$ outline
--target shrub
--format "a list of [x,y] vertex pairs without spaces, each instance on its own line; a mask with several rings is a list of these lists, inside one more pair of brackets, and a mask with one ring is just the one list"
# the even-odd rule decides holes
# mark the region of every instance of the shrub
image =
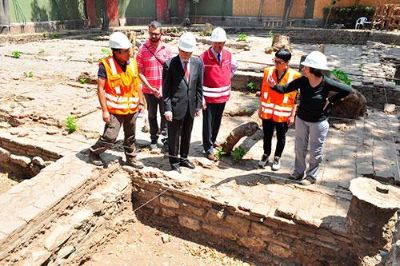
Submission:
[[243,33],[239,33],[238,37],[238,41],[247,42],[248,37],[247,34]]
[[219,147],[217,148],[216,149],[215,156],[218,161],[221,160],[222,157],[225,153],[222,148],[223,147]]
[[66,118],[65,125],[68,133],[70,134],[76,131],[77,129],[77,121],[75,116],[71,115],[70,115]]
[[[371,21],[375,11],[375,8],[370,6],[350,6],[348,7],[332,7],[331,14],[328,21],[329,25],[336,24],[344,24],[345,28],[354,28],[356,20],[360,17],[367,17]],[[325,7],[323,10],[324,14],[324,22],[329,11],[329,7]]]
[[238,163],[243,157],[246,153],[244,149],[245,148],[239,147],[235,148],[232,152],[232,155],[234,163]]
[[350,78],[349,78],[347,73],[342,70],[338,69],[333,69],[331,72],[331,74],[339,80],[348,85],[351,86],[351,82],[352,82]]
[[248,91],[252,92],[256,92],[257,91],[257,87],[255,83],[254,82],[251,82],[247,83],[246,87]]
[[12,51],[11,55],[13,58],[17,58],[17,59],[21,57],[22,52],[20,51],[19,51],[15,50],[17,51]]

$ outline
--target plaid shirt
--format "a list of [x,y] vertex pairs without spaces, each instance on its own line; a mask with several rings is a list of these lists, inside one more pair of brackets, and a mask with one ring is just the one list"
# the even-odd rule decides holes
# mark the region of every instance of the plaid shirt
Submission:
[[[138,65],[139,73],[144,75],[151,86],[159,90],[161,89],[162,85],[162,77],[163,65],[166,61],[172,57],[172,53],[170,48],[165,44],[161,42],[157,48],[151,46],[151,43],[148,39],[139,49],[136,59]],[[143,83],[142,88],[143,93],[151,94],[153,92],[147,88]]]

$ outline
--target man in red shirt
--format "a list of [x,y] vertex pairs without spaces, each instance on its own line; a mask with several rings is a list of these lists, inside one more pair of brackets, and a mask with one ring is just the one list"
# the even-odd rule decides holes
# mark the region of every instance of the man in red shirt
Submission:
[[224,29],[218,27],[213,30],[210,40],[212,43],[211,47],[200,55],[204,65],[203,94],[203,129],[202,133],[203,139],[203,146],[206,157],[210,160],[215,161],[214,147],[216,146],[216,139],[218,134],[225,105],[229,99],[231,90],[231,79],[237,68],[237,63],[231,53],[224,48],[224,45],[227,39],[226,33]]
[[[159,133],[166,136],[166,121],[164,115],[164,108],[162,96],[162,76],[163,66],[166,61],[172,57],[172,53],[170,48],[166,44],[161,41],[162,32],[161,23],[154,21],[148,25],[149,39],[140,47],[136,58],[139,71],[139,76],[142,82],[142,89],[147,103],[148,113],[148,119],[150,127],[150,136],[151,140],[150,149],[156,149]],[[157,118],[157,109],[159,109],[161,120],[160,126],[158,125]]]

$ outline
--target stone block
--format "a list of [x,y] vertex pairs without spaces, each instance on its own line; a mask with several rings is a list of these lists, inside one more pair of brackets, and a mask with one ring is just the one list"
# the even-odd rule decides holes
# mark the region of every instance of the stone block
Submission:
[[10,155],[11,155],[9,151],[0,147],[0,162],[8,162],[10,159]]
[[222,221],[222,220],[226,215],[224,211],[224,209],[218,210],[213,209],[209,209],[207,212],[206,217],[207,221],[212,222],[218,222]]
[[26,223],[23,219],[16,217],[15,213],[9,213],[6,215],[0,215],[0,232],[8,236],[10,234],[26,225]]
[[250,221],[240,217],[232,215],[228,215],[225,219],[225,220],[230,226],[232,228],[241,235],[247,235],[250,225]]
[[41,157],[37,156],[36,156],[32,158],[32,163],[40,167],[40,168],[44,168],[45,166],[45,162]]
[[166,208],[162,208],[161,211],[161,215],[164,217],[172,217],[176,216],[176,213],[175,212],[171,210]]
[[66,258],[71,254],[74,252],[75,252],[76,248],[74,246],[70,245],[63,247],[58,251],[57,255],[57,259],[62,259]]
[[257,236],[261,238],[270,237],[273,235],[273,230],[270,228],[262,224],[254,223],[255,222],[251,223],[251,227],[250,232],[255,236]]
[[18,209],[17,212],[17,216],[27,222],[29,222],[32,220],[42,212],[42,209],[38,208],[34,206],[30,205],[31,206],[26,206],[21,209]]
[[240,237],[238,241],[238,244],[247,248],[251,250],[252,251],[259,252],[263,251],[266,247],[266,243],[263,241],[255,237]]
[[94,214],[100,213],[103,210],[104,206],[103,201],[104,203],[105,198],[102,194],[98,192],[93,192],[88,198],[86,202],[87,206],[92,210]]
[[73,228],[78,228],[82,226],[82,224],[88,222],[93,216],[93,211],[90,209],[83,209],[75,213],[71,218],[71,224],[75,227]]
[[200,221],[196,219],[191,218],[186,216],[178,216],[179,224],[183,226],[192,230],[197,231],[201,228]]
[[62,224],[57,224],[55,227],[45,239],[44,242],[44,246],[47,250],[51,252],[55,250],[56,248],[60,246],[70,238],[72,234],[73,230],[73,229],[72,225]]
[[31,162],[31,159],[27,157],[23,156],[15,155],[16,154],[11,154],[10,157],[10,162],[20,166],[24,168],[28,167]]
[[160,197],[160,202],[162,206],[163,204],[163,206],[176,209],[179,208],[179,202],[174,199],[170,197]]
[[206,224],[203,224],[202,227],[205,232],[215,236],[218,237],[232,240],[236,240],[237,238],[237,234],[232,230],[231,229],[219,226],[210,225]]
[[293,255],[292,251],[286,248],[276,244],[272,243],[268,245],[268,250],[273,256],[283,258],[288,258],[292,256]]
[[23,265],[44,265],[45,262],[49,259],[52,254],[52,253],[44,249],[36,249],[29,252],[28,253],[27,258],[24,262],[20,263]]
[[201,208],[197,208],[192,206],[185,203],[182,203],[182,209],[190,213],[199,217],[201,217],[205,214],[206,210]]

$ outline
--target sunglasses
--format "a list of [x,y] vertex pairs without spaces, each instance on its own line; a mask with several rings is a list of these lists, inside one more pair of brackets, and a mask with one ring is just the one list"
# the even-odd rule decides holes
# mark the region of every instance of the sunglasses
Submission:
[[287,61],[280,60],[276,58],[273,58],[273,62],[276,64],[285,64],[286,62]]

